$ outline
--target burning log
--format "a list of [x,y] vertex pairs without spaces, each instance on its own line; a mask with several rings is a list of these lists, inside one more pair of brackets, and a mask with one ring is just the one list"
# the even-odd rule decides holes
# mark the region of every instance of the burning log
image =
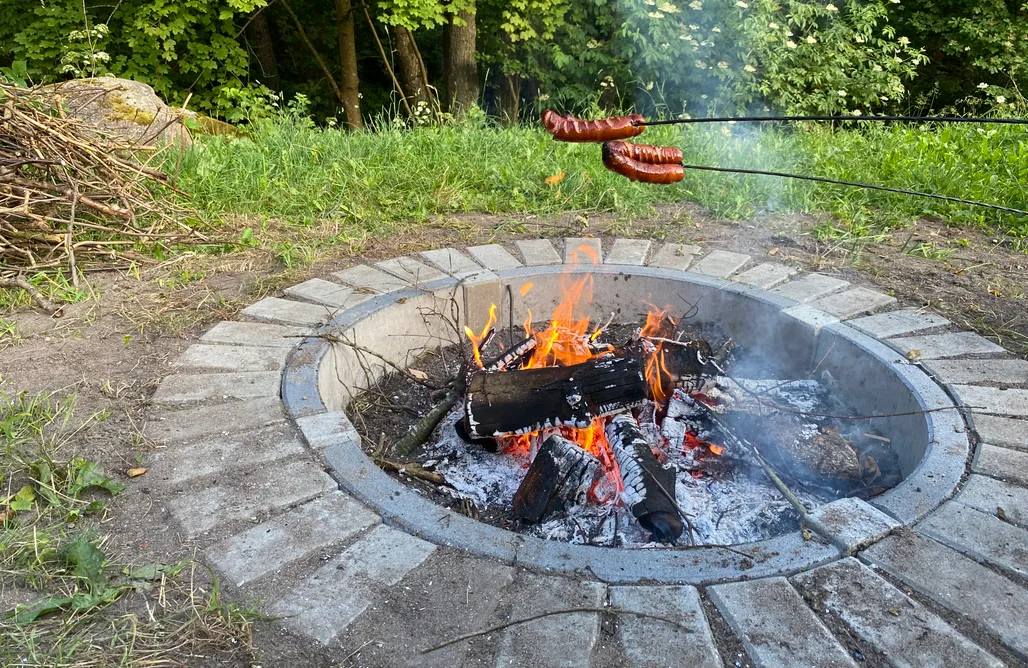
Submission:
[[545,440],[513,499],[513,508],[518,517],[530,523],[540,522],[557,500],[566,500],[576,504],[584,502],[590,489],[602,472],[601,464],[598,459],[575,443],[557,435],[553,435]]
[[674,543],[683,533],[683,525],[674,499],[676,478],[676,471],[661,466],[635,421],[630,415],[618,415],[613,418],[606,429],[606,436],[619,468],[624,488],[621,496],[622,500],[643,527],[652,533],[652,540]]

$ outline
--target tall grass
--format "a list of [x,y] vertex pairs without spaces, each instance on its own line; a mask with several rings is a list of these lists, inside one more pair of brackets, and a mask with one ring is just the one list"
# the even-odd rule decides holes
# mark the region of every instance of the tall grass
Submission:
[[[598,145],[557,143],[538,127],[499,127],[482,121],[409,130],[386,125],[378,131],[354,133],[318,128],[302,117],[287,116],[254,124],[246,138],[207,138],[190,151],[183,162],[182,187],[194,194],[194,203],[210,213],[229,212],[274,215],[299,224],[321,218],[338,219],[374,233],[401,221],[419,221],[433,215],[457,212],[552,213],[570,210],[592,210],[639,216],[660,202],[697,201],[723,216],[742,218],[761,211],[829,212],[847,223],[867,219],[900,222],[922,215],[938,215],[950,221],[994,224],[1028,236],[1028,219],[961,205],[857,189],[769,177],[688,172],[682,185],[660,186],[632,183],[603,169]],[[689,163],[784,171],[913,189],[1028,209],[1028,129],[1020,126],[970,126],[898,125],[841,129],[815,125],[786,127],[732,125],[650,128],[640,139],[649,143],[681,146]],[[547,183],[547,178],[564,173],[559,183]]]

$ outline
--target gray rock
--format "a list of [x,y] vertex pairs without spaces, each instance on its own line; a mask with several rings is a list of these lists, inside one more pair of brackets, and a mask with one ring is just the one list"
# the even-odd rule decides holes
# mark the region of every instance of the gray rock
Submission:
[[[599,238],[589,238],[572,237],[564,239],[564,263],[570,264],[576,263],[582,265],[599,264],[603,262],[602,243]],[[586,250],[580,250],[584,247]]]
[[1028,531],[1005,522],[997,517],[995,507],[990,514],[959,503],[949,502],[916,526],[918,531],[976,559],[995,565],[1016,575],[1028,576]]
[[848,321],[849,325],[870,336],[877,338],[888,338],[917,332],[948,325],[948,320],[936,314],[918,308],[908,308],[895,311],[868,316]]
[[610,588],[610,602],[612,607],[656,615],[673,620],[687,627],[690,631],[659,621],[626,614],[618,615],[618,628],[628,665],[634,668],[666,668],[670,666],[684,666],[699,668],[718,668],[723,665],[713,640],[696,588],[689,586],[621,586]]

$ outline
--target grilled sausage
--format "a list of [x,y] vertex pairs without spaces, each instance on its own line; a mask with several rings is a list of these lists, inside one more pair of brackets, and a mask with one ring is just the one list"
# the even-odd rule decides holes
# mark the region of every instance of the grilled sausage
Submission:
[[645,183],[664,184],[676,183],[684,179],[684,168],[680,163],[662,164],[652,164],[631,159],[620,153],[611,150],[610,143],[604,143],[602,150],[603,163],[610,170],[631,180]]
[[564,117],[551,110],[547,109],[542,113],[542,121],[544,126],[553,136],[555,140],[570,142],[599,142],[636,137],[644,131],[644,126],[634,126],[635,122],[645,122],[645,118],[639,114],[588,121],[571,116]]
[[683,159],[683,154],[681,150],[675,147],[665,147],[630,143],[619,141],[611,141],[608,145],[610,151],[635,161],[652,164],[666,164],[681,163]]

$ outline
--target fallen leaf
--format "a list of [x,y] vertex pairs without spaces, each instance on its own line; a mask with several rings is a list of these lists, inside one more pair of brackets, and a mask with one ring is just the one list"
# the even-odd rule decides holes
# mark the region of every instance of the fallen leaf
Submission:
[[9,518],[13,516],[13,513],[8,511],[2,511],[4,512],[0,512],[0,523],[4,522]]
[[810,530],[809,530],[805,528],[802,531],[802,536],[803,540],[808,541],[812,540],[813,539],[813,535]]
[[423,381],[428,380],[428,374],[420,370],[411,368],[412,369],[408,369],[408,373],[415,378]]
[[892,609],[888,609],[888,612],[894,616],[898,617],[901,615],[901,611],[897,608],[890,608]]
[[768,255],[774,255],[778,253],[780,249],[778,248],[780,247],[776,247],[771,249],[768,253]]
[[142,475],[146,473],[148,469],[144,467],[134,468],[130,469],[126,472],[129,477],[137,477]]
[[544,180],[546,184],[552,185],[556,185],[565,177],[566,173],[562,170],[561,172],[552,176],[548,177]]
[[408,301],[408,297],[403,297],[396,300],[397,305],[398,304],[403,304],[407,302]]
[[920,359],[922,355],[922,351],[919,349],[911,349],[906,355],[906,359],[911,361],[915,361]]
[[1007,517],[1004,508],[997,506],[996,513],[998,518],[1005,521],[1007,520]]

